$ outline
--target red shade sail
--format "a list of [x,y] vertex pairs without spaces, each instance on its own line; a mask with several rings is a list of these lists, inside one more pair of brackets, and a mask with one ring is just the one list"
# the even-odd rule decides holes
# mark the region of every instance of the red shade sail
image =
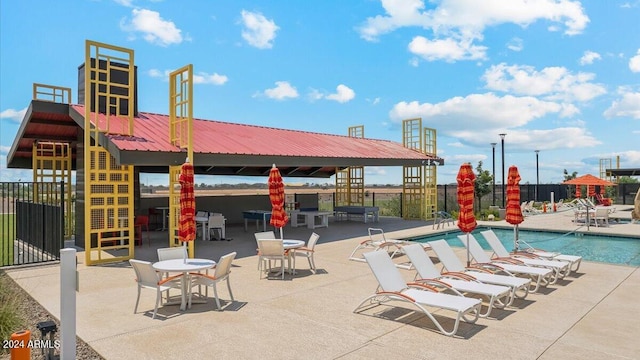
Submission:
[[194,178],[194,169],[191,163],[186,162],[182,165],[179,180],[181,185],[180,194],[180,212],[178,232],[178,237],[180,241],[185,242],[194,240],[196,236],[195,209]]
[[461,166],[457,178],[457,200],[459,207],[458,227],[464,232],[471,232],[476,228],[477,224],[475,217],[473,208],[474,198],[474,184],[476,178],[470,163],[466,163]]
[[519,183],[521,179],[518,169],[514,164],[509,168],[507,180],[507,186],[506,221],[511,224],[516,225],[522,223],[524,219],[521,209],[520,200],[520,188]]
[[281,228],[285,226],[288,220],[288,217],[284,207],[285,202],[284,185],[280,172],[274,164],[270,172],[268,182],[270,200],[272,207],[272,211],[270,224],[277,228]]

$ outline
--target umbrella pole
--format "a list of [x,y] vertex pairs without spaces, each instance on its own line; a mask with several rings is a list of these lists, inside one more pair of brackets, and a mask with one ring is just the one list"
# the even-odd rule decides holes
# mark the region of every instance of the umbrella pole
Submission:
[[188,251],[187,246],[187,242],[185,242],[187,241],[183,242],[183,246],[184,250],[183,255],[184,264],[186,264],[187,260],[187,253]]
[[514,227],[514,251],[517,252],[518,252],[519,248],[519,241],[518,234],[519,236],[518,229],[518,225],[517,223]]
[[280,238],[282,241],[283,237],[283,228],[281,227],[279,228],[280,232]]
[[470,259],[469,246],[470,248],[469,239],[469,234],[467,231],[467,242],[466,246],[467,252],[467,267],[470,267]]

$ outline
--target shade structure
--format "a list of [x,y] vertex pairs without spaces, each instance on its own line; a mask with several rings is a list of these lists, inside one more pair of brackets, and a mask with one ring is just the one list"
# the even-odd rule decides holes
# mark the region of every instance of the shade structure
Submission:
[[519,244],[519,240],[518,225],[524,221],[520,203],[520,187],[519,183],[521,179],[518,169],[514,164],[509,168],[507,180],[507,188],[506,221],[514,226],[514,250],[518,252]]
[[[476,177],[470,163],[463,163],[460,168],[457,177],[457,200],[459,207],[459,215],[457,224],[461,231],[467,233],[467,235],[476,228],[477,224],[475,217],[473,208],[475,192],[475,181]],[[469,247],[467,245],[467,266],[470,265]]]
[[270,170],[268,182],[270,202],[272,206],[272,210],[270,224],[279,229],[281,239],[283,236],[282,229],[286,224],[288,220],[287,214],[284,208],[285,201],[284,184],[279,170],[274,164]]
[[561,184],[568,185],[586,185],[586,186],[590,185],[609,186],[615,186],[616,184],[606,180],[597,177],[590,174],[588,174],[572,179],[566,181]]
[[186,248],[186,243],[195,239],[196,235],[195,208],[196,209],[194,189],[194,169],[192,164],[187,161],[182,165],[179,180],[181,186],[180,191],[180,211],[178,231],[178,238]]
[[595,185],[587,185],[587,196],[590,197],[594,197],[596,196],[596,192]]

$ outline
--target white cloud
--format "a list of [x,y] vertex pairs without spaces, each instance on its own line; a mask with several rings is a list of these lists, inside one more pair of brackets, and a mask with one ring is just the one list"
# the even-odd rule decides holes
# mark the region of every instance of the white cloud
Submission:
[[228,76],[217,74],[219,73],[208,74],[204,72],[202,72],[193,75],[193,80],[194,84],[208,84],[221,85],[225,84],[228,80]]
[[515,37],[516,38],[512,38],[506,45],[508,49],[517,52],[522,51],[524,47],[522,39]]
[[486,70],[482,77],[486,84],[487,89],[513,93],[520,95],[541,96],[548,100],[581,101],[588,101],[607,92],[604,86],[590,82],[596,77],[591,73],[582,73],[573,74],[567,69],[563,67],[547,67],[538,72],[533,66],[515,65],[507,65],[502,63],[492,66]]
[[622,97],[618,100],[613,101],[613,102],[609,108],[604,111],[604,116],[608,118],[617,117],[630,117],[634,119],[640,119],[640,92],[630,92],[622,90],[621,89],[620,93]]
[[242,10],[241,14],[242,18],[242,23],[244,27],[242,31],[242,36],[250,45],[260,49],[265,49],[272,48],[276,33],[279,28],[274,21],[266,18],[261,14]]
[[390,118],[395,122],[399,122],[403,119],[421,117],[425,126],[437,128],[447,134],[463,138],[477,136],[479,132],[483,133],[494,130],[493,133],[499,133],[501,129],[523,126],[532,121],[550,114],[558,114],[558,116],[572,115],[573,113],[567,111],[564,105],[553,102],[542,101],[534,97],[517,97],[510,95],[501,97],[491,93],[473,94],[464,97],[454,97],[443,102],[434,104],[428,103],[421,103],[417,101],[397,103],[390,112]]
[[376,176],[383,176],[387,175],[387,172],[385,167],[375,166],[368,166],[364,168],[365,175]]
[[27,109],[28,108],[23,108],[22,110],[8,109],[1,112],[0,113],[0,119],[7,119],[13,122],[17,123],[21,123],[26,113]]
[[332,100],[336,101],[340,103],[344,103],[349,101],[355,98],[355,92],[350,88],[345,85],[341,84],[337,86],[336,90],[337,92],[333,94],[329,94],[324,97],[328,100]]
[[113,0],[118,4],[127,7],[132,7],[133,5],[133,0]]
[[[206,84],[223,85],[228,81],[228,77],[217,73],[209,74],[205,72],[200,72],[193,75],[193,84]],[[147,72],[150,77],[158,78],[162,78],[163,81],[168,81],[172,70],[167,70],[161,71],[157,69],[151,69]]]
[[121,29],[128,32],[134,39],[136,33],[141,33],[143,38],[150,43],[162,46],[166,46],[180,43],[184,40],[181,32],[172,21],[164,20],[158,12],[145,9],[132,9],[132,18],[130,22],[123,19],[120,25]]
[[640,49],[638,49],[637,54],[629,59],[629,67],[631,71],[635,73],[640,72]]
[[486,53],[487,47],[473,45],[470,40],[457,40],[453,38],[430,40],[422,36],[417,36],[412,39],[408,46],[410,52],[423,58],[430,61],[439,60],[444,60],[449,62],[453,62],[459,60],[482,60],[486,59]]
[[601,55],[598,53],[591,51],[585,51],[583,55],[580,59],[579,61],[580,65],[587,65],[592,64],[596,60],[601,60]]
[[570,0],[535,0],[485,1],[465,0],[429,2],[433,9],[425,10],[425,3],[421,0],[380,0],[386,14],[367,18],[363,24],[356,28],[362,38],[368,41],[377,41],[380,36],[403,27],[419,27],[433,32],[433,40],[422,37],[415,38],[412,42],[416,51],[423,50],[420,54],[427,59],[436,60],[438,54],[445,54],[444,60],[451,61],[457,60],[451,57],[462,49],[469,54],[458,59],[473,59],[484,58],[485,48],[473,45],[473,41],[482,41],[484,28],[512,23],[524,27],[541,20],[549,21],[555,27],[548,27],[551,32],[561,24],[565,26],[565,34],[570,35],[581,34],[589,21],[579,2]]
[[285,81],[278,81],[275,83],[277,87],[264,90],[264,95],[269,98],[279,100],[283,100],[287,98],[297,98],[299,95],[295,87],[292,86],[289,82]]

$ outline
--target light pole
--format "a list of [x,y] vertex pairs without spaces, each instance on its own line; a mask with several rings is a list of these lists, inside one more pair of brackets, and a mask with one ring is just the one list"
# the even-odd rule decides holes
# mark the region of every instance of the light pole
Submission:
[[496,204],[496,197],[495,168],[495,147],[498,143],[491,143],[492,149],[492,188],[493,186],[492,193],[492,205],[495,206]]
[[535,200],[537,203],[538,199],[538,195],[539,177],[539,154],[540,150],[535,150],[536,156],[536,179],[535,196]]
[[504,210],[505,206],[505,173],[504,152],[504,141],[506,134],[507,133],[503,133],[499,134],[501,141],[502,163],[502,207]]

